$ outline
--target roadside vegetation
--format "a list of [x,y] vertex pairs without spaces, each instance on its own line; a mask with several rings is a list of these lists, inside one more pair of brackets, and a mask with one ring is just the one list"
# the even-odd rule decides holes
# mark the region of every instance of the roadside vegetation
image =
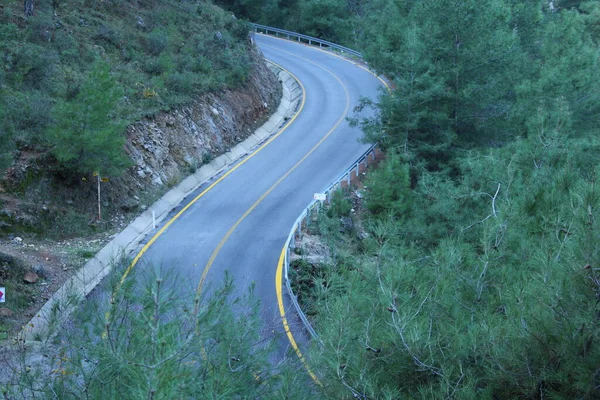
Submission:
[[[325,265],[300,260],[295,262],[296,286],[324,346],[315,345],[309,361],[325,383],[322,394],[329,398],[475,398],[600,398],[600,190],[599,186],[600,56],[600,5],[594,1],[395,1],[299,0],[294,2],[265,0],[251,5],[262,13],[262,22],[337,41],[363,51],[370,66],[389,77],[393,90],[381,94],[378,103],[363,102],[363,107],[374,107],[377,115],[373,119],[352,121],[364,129],[366,142],[379,142],[387,154],[386,160],[366,177],[359,201],[340,208],[338,204],[320,217],[321,241],[330,245],[331,260]],[[221,2],[244,14],[246,1]],[[346,216],[353,216],[355,229],[349,231],[343,227]]]
[[[0,389],[5,399],[41,398],[49,399],[147,399],[200,398],[310,398],[310,391],[293,357],[276,365],[271,364],[268,357],[276,338],[272,336],[263,336],[258,302],[251,291],[234,298],[232,281],[229,277],[207,297],[182,294],[186,283],[170,268],[155,268],[156,273],[141,274],[120,284],[123,268],[116,268],[107,279],[76,312],[65,320],[64,310],[81,303],[75,295],[53,309],[46,332],[36,338],[38,344],[18,342],[16,347],[3,353],[4,372]],[[112,294],[110,303],[104,294]]]
[[25,2],[33,7],[30,13],[24,14],[23,1],[8,0],[0,8],[0,121],[2,167],[10,166],[14,149],[25,150],[45,160],[44,167],[66,180],[91,171],[98,171],[106,175],[117,176],[131,163],[124,151],[124,130],[127,125],[143,117],[187,103],[200,94],[243,84],[250,69],[247,42],[247,26],[210,2],[184,2],[172,0],[131,1],[29,0]]

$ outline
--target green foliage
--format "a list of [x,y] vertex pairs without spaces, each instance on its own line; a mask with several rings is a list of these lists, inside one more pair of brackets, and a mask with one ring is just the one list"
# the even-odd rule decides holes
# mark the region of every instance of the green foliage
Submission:
[[[156,274],[120,282],[122,268],[111,275],[103,287],[111,294],[110,306],[107,298],[99,297],[100,301],[89,301],[77,311],[68,324],[60,329],[59,334],[44,351],[44,364],[33,364],[28,357],[27,349],[20,353],[21,361],[13,366],[19,373],[2,389],[6,396],[75,399],[85,398],[128,399],[216,398],[277,398],[276,393],[284,393],[293,398],[307,398],[293,365],[284,361],[276,371],[267,363],[272,341],[261,336],[259,309],[257,301],[251,290],[237,299],[232,299],[233,286],[230,276],[207,297],[182,294],[182,281],[172,272],[158,268]],[[55,324],[60,322],[60,307],[56,307],[54,318]]]
[[374,117],[355,121],[364,128],[366,142],[378,142],[388,152],[388,159],[367,176],[363,218],[355,222],[358,232],[343,232],[336,203],[320,221],[322,240],[329,243],[333,263],[319,268],[305,261],[297,261],[294,287],[311,316],[324,346],[315,345],[309,361],[321,371],[325,398],[596,398],[600,396],[599,296],[600,290],[598,219],[600,205],[597,124],[600,113],[598,53],[598,2],[586,1],[529,2],[504,0],[414,1],[369,0],[357,6],[352,2],[298,0],[286,2],[288,27],[352,45],[355,40],[371,66],[391,79],[394,89],[381,95],[378,104],[365,99],[361,107],[374,107]]
[[[242,84],[247,77],[250,65],[247,49],[247,26],[209,2],[194,3],[171,0],[143,2],[73,0],[67,5],[58,1],[36,2],[35,15],[23,21],[22,3],[8,2],[0,14],[0,101],[2,143],[2,165],[10,165],[12,150],[30,146],[41,152],[52,152],[62,165],[54,172],[77,171],[109,165],[113,173],[119,173],[126,164],[121,162],[122,149],[116,150],[122,140],[122,121],[129,123],[146,116],[192,101],[196,95]],[[90,130],[74,127],[83,121],[71,119],[81,111],[82,91],[87,91],[87,100],[102,104],[104,93],[89,93],[102,87],[94,87],[89,80],[92,66],[99,62],[109,65],[111,78],[122,93],[117,102],[110,92],[114,107],[111,112],[105,103],[91,114],[110,116],[110,123],[97,139],[92,138],[98,126]],[[104,161],[88,160],[89,155],[98,154],[98,149],[105,149]],[[73,152],[64,144],[72,138],[77,143]],[[85,137],[76,138],[80,131]],[[111,130],[115,135],[109,138]]]
[[105,175],[119,175],[130,163],[124,152],[125,139],[123,133],[125,126],[125,121],[120,120],[117,111],[118,103],[122,97],[122,91],[110,74],[108,65],[98,61],[94,66],[74,99],[57,105],[54,110],[54,123],[50,131],[49,140],[52,152],[63,168],[70,172],[77,173],[83,173],[96,172]]
[[[598,301],[600,249],[597,226],[600,194],[597,184],[598,168],[581,168],[586,148],[598,148],[598,141],[568,141],[571,154],[559,149],[552,154],[536,154],[535,147],[545,147],[539,137],[519,140],[503,149],[490,152],[472,152],[459,158],[461,180],[455,183],[438,180],[433,173],[425,172],[413,191],[413,215],[402,220],[367,215],[364,224],[368,234],[364,239],[337,237],[335,224],[326,234],[337,252],[354,254],[356,269],[346,269],[344,258],[338,258],[331,270],[346,282],[346,289],[326,298],[316,310],[315,326],[326,347],[315,349],[311,359],[313,363],[325,369],[324,379],[331,383],[323,391],[328,398],[352,398],[352,393],[374,398],[422,397],[499,398],[550,396],[568,398],[594,398],[598,396],[599,327],[596,323],[600,305]],[[432,206],[442,199],[442,210]]]
[[390,152],[387,158],[380,167],[368,175],[365,184],[368,188],[366,200],[366,204],[369,211],[374,214],[389,213],[392,217],[401,218],[410,212],[410,206],[412,202],[410,190],[410,181],[408,164],[404,162],[400,156],[394,152]]
[[327,214],[330,218],[347,216],[351,213],[352,206],[351,202],[345,197],[344,192],[341,189],[330,192],[330,203],[326,210]]
[[304,259],[301,258],[291,261],[289,273],[293,291],[297,296],[298,302],[306,315],[311,316],[315,314],[316,312],[314,308],[314,294],[313,290],[315,283],[315,278],[319,278],[322,271],[322,266],[312,264]]
[[269,24],[279,16],[278,1],[276,0],[217,0],[215,3],[229,10],[237,17],[246,19],[253,22]]

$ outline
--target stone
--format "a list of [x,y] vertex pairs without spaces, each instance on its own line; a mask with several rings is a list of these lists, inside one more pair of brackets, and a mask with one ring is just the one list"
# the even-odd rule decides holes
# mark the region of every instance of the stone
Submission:
[[120,207],[123,211],[127,212],[131,212],[137,210],[139,206],[139,202],[134,198],[130,198],[123,200],[123,201]]
[[143,30],[146,26],[145,22],[142,17],[138,16],[136,16],[136,25],[138,29],[142,29]]
[[46,277],[46,272],[44,266],[40,264],[37,264],[32,268],[33,272],[39,276],[40,277]]
[[20,237],[16,237],[12,240],[16,243],[22,243],[23,241],[24,240]]
[[23,278],[24,282],[31,284],[32,284],[36,283],[39,278],[39,277],[35,272],[31,271],[27,271],[24,276]]
[[211,106],[211,111],[214,115],[218,116],[219,115],[219,111],[216,108],[212,107]]
[[347,232],[351,231],[354,227],[354,226],[352,218],[348,217],[342,217],[340,218],[341,224],[340,232]]
[[0,308],[0,318],[9,318],[13,316],[13,312],[10,309],[6,308]]

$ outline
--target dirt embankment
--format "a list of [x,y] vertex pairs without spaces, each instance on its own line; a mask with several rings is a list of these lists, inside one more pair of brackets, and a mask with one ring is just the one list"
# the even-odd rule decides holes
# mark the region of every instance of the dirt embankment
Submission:
[[[225,152],[248,136],[277,109],[281,95],[281,85],[266,65],[258,50],[253,50],[253,68],[245,84],[239,88],[204,95],[189,105],[139,121],[128,127],[126,150],[134,164],[122,177],[109,177],[109,181],[101,184],[102,221],[97,221],[97,188],[93,176],[66,183],[44,172],[46,156],[23,148],[0,184],[0,256],[1,262],[0,287],[6,287],[6,303],[0,303],[0,340],[31,317],[61,284],[118,231],[163,193],[204,163]],[[37,277],[34,283],[24,281],[25,271],[37,270]],[[13,301],[15,292],[20,292],[18,302]]]

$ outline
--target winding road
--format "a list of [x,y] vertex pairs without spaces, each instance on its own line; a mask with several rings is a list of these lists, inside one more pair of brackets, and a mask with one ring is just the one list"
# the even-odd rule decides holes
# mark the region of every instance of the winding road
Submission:
[[[291,227],[297,217],[312,199],[315,192],[322,191],[369,147],[359,142],[361,130],[349,127],[346,117],[354,115],[353,110],[361,97],[376,98],[381,83],[377,77],[358,65],[323,51],[293,42],[262,35],[255,35],[254,40],[266,58],[288,70],[299,80],[304,90],[304,100],[298,113],[284,131],[266,145],[231,167],[227,176],[208,190],[210,183],[203,185],[167,217],[165,221],[171,220],[183,207],[203,193],[192,205],[157,236],[156,231],[138,255],[139,260],[135,266],[136,273],[157,265],[174,268],[179,276],[185,278],[183,290],[207,290],[220,285],[227,270],[233,278],[237,292],[242,293],[254,282],[254,292],[261,301],[261,314],[264,320],[264,333],[283,332],[279,301],[283,306],[294,338],[302,345],[307,339],[281,282],[276,282],[276,272],[281,251]],[[284,334],[281,340],[281,355],[291,344]]]

